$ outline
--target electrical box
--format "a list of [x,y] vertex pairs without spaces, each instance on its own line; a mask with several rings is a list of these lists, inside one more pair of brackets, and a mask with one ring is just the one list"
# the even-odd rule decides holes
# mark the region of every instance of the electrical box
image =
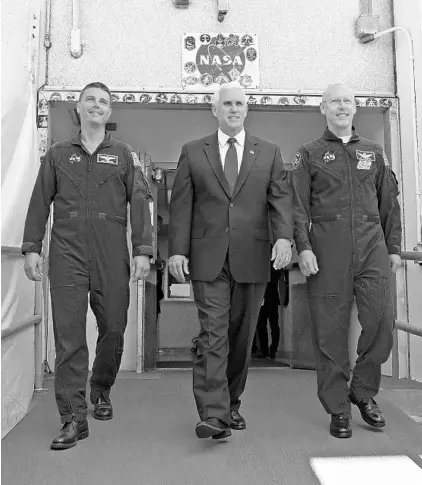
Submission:
[[358,19],[356,25],[357,28],[356,35],[360,38],[366,35],[379,33],[379,16],[373,15],[361,15]]

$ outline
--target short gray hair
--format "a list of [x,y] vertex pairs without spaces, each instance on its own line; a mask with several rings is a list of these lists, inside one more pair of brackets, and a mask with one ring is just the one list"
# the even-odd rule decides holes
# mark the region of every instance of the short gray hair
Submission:
[[217,88],[213,95],[212,100],[212,106],[216,106],[219,101],[220,97],[220,94],[223,89],[237,88],[241,89],[244,95],[245,100],[245,104],[247,104],[246,93],[245,95],[244,90],[241,84],[237,81],[231,81],[231,82],[220,84]]

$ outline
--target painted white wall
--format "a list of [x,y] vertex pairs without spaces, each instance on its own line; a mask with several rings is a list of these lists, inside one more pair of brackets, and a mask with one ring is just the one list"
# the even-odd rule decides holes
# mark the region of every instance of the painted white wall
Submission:
[[[393,46],[391,38],[382,39],[376,48],[360,44],[355,36],[355,22],[359,15],[360,0],[303,0],[293,2],[289,0],[231,0],[229,12],[222,23],[217,21],[216,1],[193,0],[188,9],[176,9],[171,0],[117,0],[111,1],[93,0],[81,2],[81,25],[83,56],[74,60],[70,54],[70,34],[72,26],[72,8],[70,0],[54,0],[52,12],[52,45],[49,66],[49,84],[53,86],[82,85],[95,80],[101,80],[111,86],[119,87],[128,86],[148,87],[161,85],[174,88],[181,86],[181,34],[187,32],[249,32],[258,34],[260,49],[261,87],[289,90],[322,90],[328,83],[339,80],[349,83],[358,91],[394,92]],[[392,26],[391,0],[372,0],[374,14],[379,15],[381,30]]]
[[[412,250],[416,245],[418,237],[416,233],[416,199],[414,166],[412,126],[413,121],[411,113],[411,85],[413,81],[409,75],[409,52],[405,37],[402,33],[395,33],[396,58],[397,92],[400,99],[400,115],[403,170],[403,190],[405,214],[404,229],[405,250]],[[394,0],[394,13],[395,25],[408,29],[412,36],[414,44],[415,60],[415,82],[417,97],[417,108],[418,126],[417,131],[419,142],[419,156],[420,186],[422,187],[422,29],[422,0],[408,0],[404,2],[400,0]],[[401,319],[406,320],[422,328],[422,266],[410,262],[406,264],[408,292],[408,301],[403,303]],[[422,381],[422,338],[414,336],[408,336],[400,331],[400,348],[402,354],[410,352],[410,360],[408,369],[401,367],[401,375]]]

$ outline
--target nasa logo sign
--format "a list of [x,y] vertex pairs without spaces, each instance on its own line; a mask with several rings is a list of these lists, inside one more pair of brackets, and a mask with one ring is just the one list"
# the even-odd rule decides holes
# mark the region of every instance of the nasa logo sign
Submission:
[[[194,86],[200,88],[208,88],[215,89],[217,85],[237,80],[245,87],[259,87],[259,53],[256,35],[243,33],[231,34],[204,33],[196,34],[185,34],[183,41],[182,80],[184,86]],[[189,49],[187,45],[186,39],[189,39]]]

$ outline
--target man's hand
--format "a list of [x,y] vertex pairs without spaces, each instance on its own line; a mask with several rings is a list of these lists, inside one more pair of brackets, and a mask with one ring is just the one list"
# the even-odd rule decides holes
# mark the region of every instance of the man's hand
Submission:
[[317,273],[319,270],[316,257],[312,250],[303,250],[299,255],[299,267],[303,275],[306,277]]
[[397,271],[401,265],[401,258],[399,255],[395,254],[389,254],[390,266],[392,274],[396,274]]
[[142,280],[146,279],[150,271],[150,265],[149,256],[143,255],[135,256],[133,259],[131,273],[131,283],[142,279]]
[[186,256],[180,255],[174,255],[169,258],[169,269],[171,274],[175,277],[177,281],[181,282],[185,282],[185,278],[184,273],[189,274],[188,264],[188,260]]
[[30,280],[35,281],[41,281],[43,274],[43,264],[41,256],[37,253],[33,252],[27,252],[25,256],[24,270],[26,275]]
[[274,269],[278,270],[287,266],[290,262],[292,255],[291,245],[290,240],[286,239],[278,239],[275,243],[272,252],[271,261],[274,261],[273,265]]

